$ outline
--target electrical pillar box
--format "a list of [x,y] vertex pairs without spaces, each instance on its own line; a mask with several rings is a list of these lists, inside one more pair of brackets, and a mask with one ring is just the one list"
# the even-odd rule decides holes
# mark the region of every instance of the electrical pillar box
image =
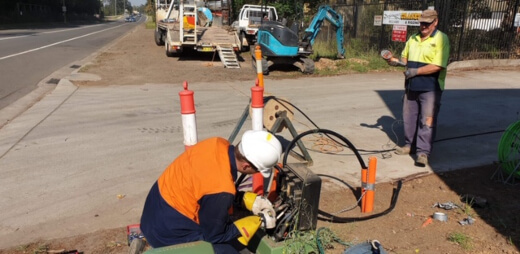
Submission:
[[296,229],[301,231],[308,230],[315,230],[317,225],[317,220],[319,205],[321,186],[321,181],[320,177],[314,174],[311,170],[307,168],[306,164],[300,163],[288,163],[282,170],[284,174],[281,174],[281,187],[280,194],[284,199],[293,201],[295,206],[299,210],[298,215]]

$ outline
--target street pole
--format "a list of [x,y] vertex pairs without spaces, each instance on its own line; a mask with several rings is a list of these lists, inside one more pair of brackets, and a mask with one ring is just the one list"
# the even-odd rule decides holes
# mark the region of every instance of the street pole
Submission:
[[63,0],[62,12],[63,12],[64,19],[64,23],[66,23],[66,9],[65,0]]
[[115,11],[114,15],[117,16],[117,0],[114,0],[114,9]]

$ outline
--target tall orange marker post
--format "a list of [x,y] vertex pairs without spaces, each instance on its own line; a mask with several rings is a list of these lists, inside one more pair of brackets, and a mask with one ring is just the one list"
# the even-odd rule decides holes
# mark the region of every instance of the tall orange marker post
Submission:
[[259,87],[259,83],[258,78],[255,83],[255,86],[251,87],[251,100],[252,116],[251,114],[252,120],[252,130],[263,130],[263,109],[264,105],[263,98],[264,88],[260,86]]
[[361,211],[364,212],[365,210],[366,200],[365,193],[366,195],[367,181],[367,173],[368,169],[366,168],[362,168],[361,173],[361,193],[362,197],[361,204]]
[[179,93],[181,105],[182,122],[183,128],[184,140],[185,150],[197,143],[197,132],[195,112],[194,99],[194,92],[188,89],[188,83],[184,80],[183,86],[184,90]]
[[374,207],[375,189],[376,172],[377,162],[377,158],[372,156],[370,157],[369,158],[369,165],[367,173],[367,182],[365,190],[365,196],[363,197],[362,204],[362,211],[363,213],[367,213],[372,212]]
[[257,72],[258,84],[260,87],[264,87],[263,73],[262,62],[262,55],[261,51],[260,46],[256,46],[255,49],[256,66]]

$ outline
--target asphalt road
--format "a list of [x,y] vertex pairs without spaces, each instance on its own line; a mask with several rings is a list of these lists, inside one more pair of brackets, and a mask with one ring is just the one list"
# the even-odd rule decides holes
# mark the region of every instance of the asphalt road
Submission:
[[[70,73],[70,71],[61,75],[55,71],[75,61],[82,59],[110,43],[144,21],[146,17],[141,17],[135,22],[126,22],[122,19],[116,21],[90,25],[78,25],[68,24],[61,27],[42,29],[18,29],[0,30],[0,110],[21,98],[40,86],[47,86],[54,87],[61,78]],[[68,66],[72,68],[79,68],[79,66]]]

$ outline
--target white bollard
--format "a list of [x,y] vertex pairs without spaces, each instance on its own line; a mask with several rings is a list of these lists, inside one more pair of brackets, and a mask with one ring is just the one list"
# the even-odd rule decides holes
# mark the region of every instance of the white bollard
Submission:
[[258,79],[257,79],[254,86],[251,89],[251,100],[252,116],[251,114],[252,122],[252,130],[263,130],[263,109],[264,105],[263,100],[263,96],[264,88],[260,86],[259,87],[259,83]]
[[188,83],[185,81],[183,85],[184,90],[179,93],[181,105],[182,122],[183,128],[184,140],[185,150],[197,143],[197,130],[195,113],[194,100],[194,92],[188,89]]

